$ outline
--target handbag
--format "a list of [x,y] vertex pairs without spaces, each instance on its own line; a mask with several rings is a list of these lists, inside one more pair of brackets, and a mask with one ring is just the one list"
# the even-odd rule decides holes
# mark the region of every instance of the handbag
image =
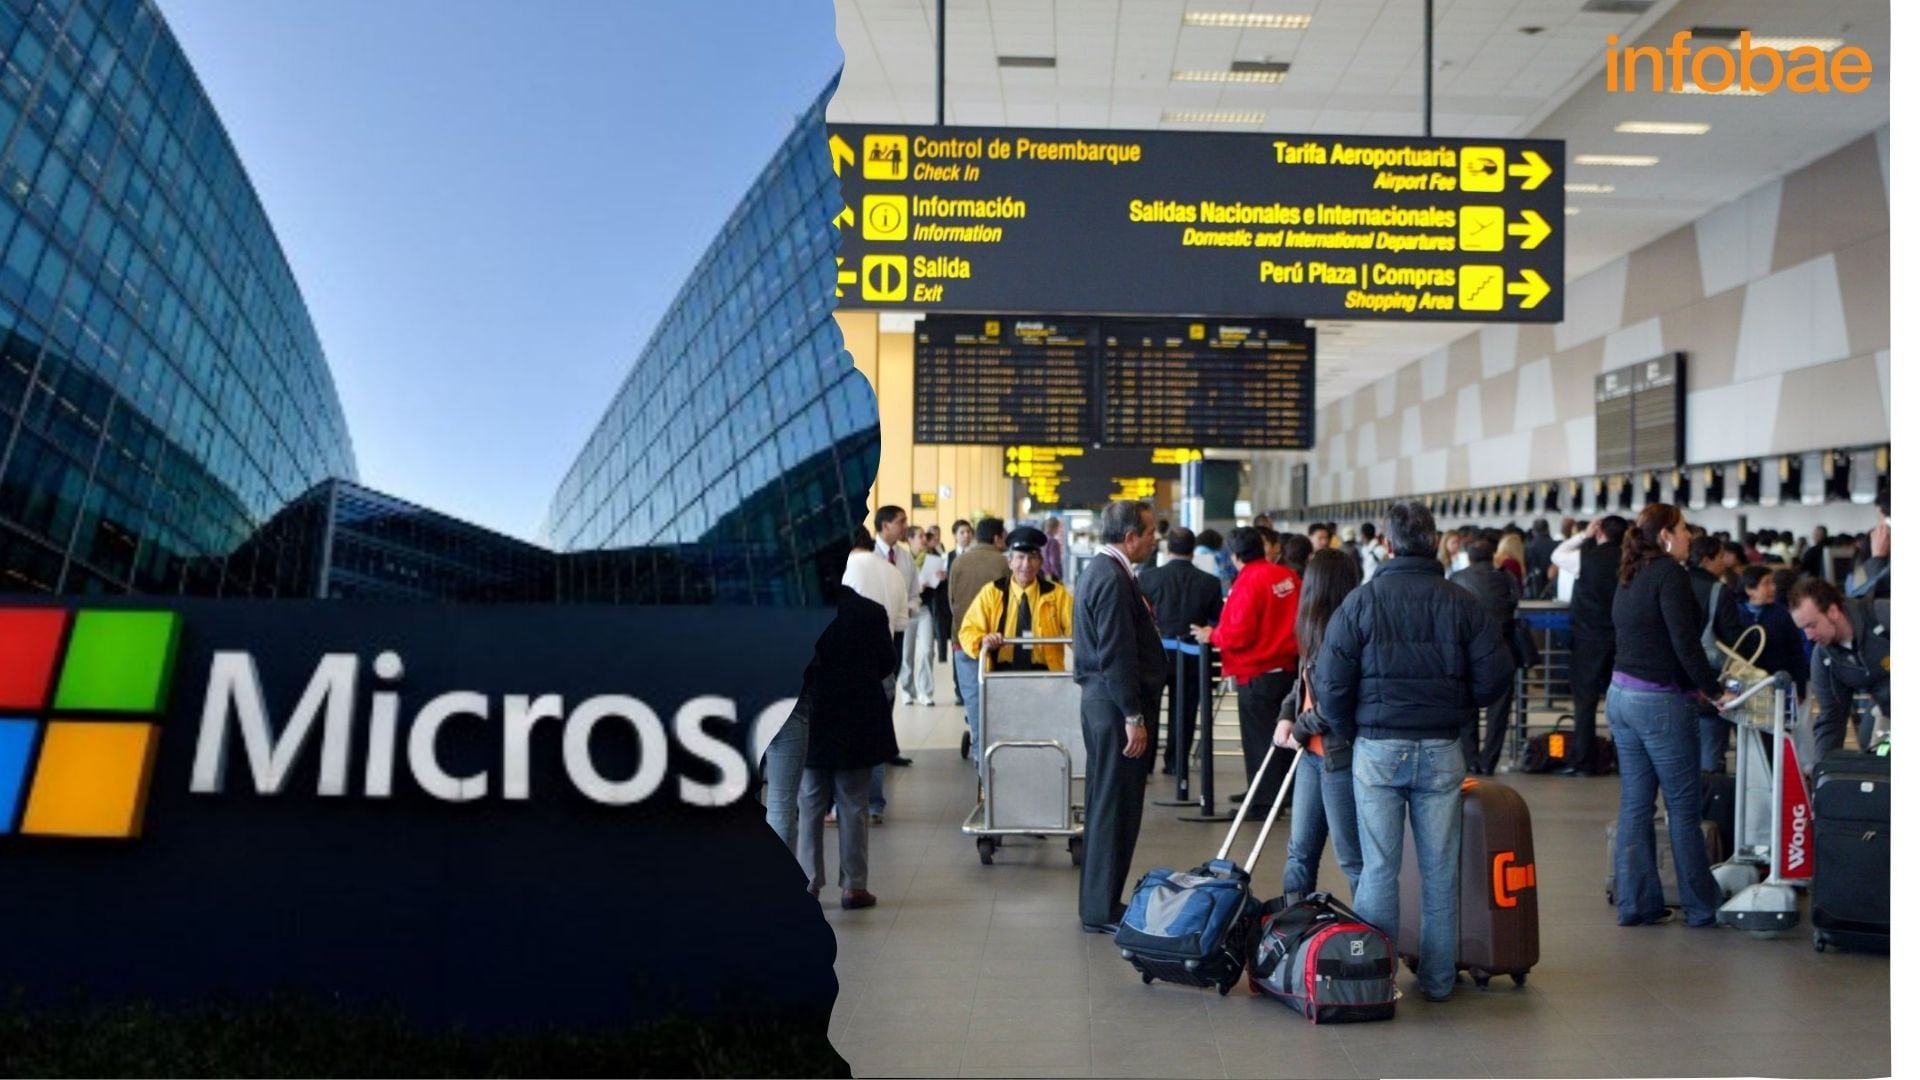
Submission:
[[[1719,669],[1723,679],[1738,681],[1743,690],[1760,685],[1771,678],[1771,673],[1759,667],[1757,661],[1766,648],[1767,636],[1765,628],[1756,622],[1741,632],[1731,647],[1714,641],[1721,660]],[[1773,696],[1778,688],[1770,687],[1753,695],[1742,707],[1756,712],[1770,723],[1774,704]],[[1742,649],[1749,636],[1758,634],[1758,643],[1749,656],[1743,654]]]

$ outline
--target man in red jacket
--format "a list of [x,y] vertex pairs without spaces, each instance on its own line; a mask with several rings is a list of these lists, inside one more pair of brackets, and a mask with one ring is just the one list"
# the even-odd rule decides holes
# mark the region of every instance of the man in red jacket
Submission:
[[1237,687],[1242,740],[1249,787],[1250,815],[1264,815],[1272,805],[1294,751],[1280,749],[1258,792],[1251,791],[1252,779],[1271,745],[1281,705],[1292,689],[1298,666],[1298,647],[1294,629],[1300,594],[1300,578],[1289,567],[1268,561],[1263,536],[1257,528],[1234,528],[1227,545],[1239,573],[1227,598],[1217,628],[1192,627],[1196,640],[1208,641],[1221,653],[1223,673],[1234,679]]

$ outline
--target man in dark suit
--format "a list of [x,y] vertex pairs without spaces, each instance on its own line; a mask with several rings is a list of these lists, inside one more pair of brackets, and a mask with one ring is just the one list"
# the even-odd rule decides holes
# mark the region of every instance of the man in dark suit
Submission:
[[[1141,571],[1139,585],[1152,606],[1161,639],[1193,643],[1190,626],[1211,626],[1217,623],[1223,605],[1218,578],[1194,566],[1193,557],[1198,542],[1194,531],[1178,526],[1168,533],[1168,558],[1166,564]],[[1186,695],[1171,726],[1165,750],[1163,772],[1174,774],[1177,762],[1185,759],[1194,734],[1199,702],[1212,688],[1198,656],[1181,653],[1178,658],[1185,670],[1184,677],[1169,676],[1168,687],[1186,686]]]
[[1074,678],[1081,689],[1080,713],[1086,749],[1084,854],[1080,890],[1080,916],[1086,931],[1112,933],[1124,911],[1121,901],[1140,827],[1161,695],[1169,669],[1151,607],[1135,578],[1133,567],[1149,559],[1158,548],[1155,516],[1149,503],[1125,499],[1108,505],[1101,515],[1102,547],[1078,577],[1073,616]]

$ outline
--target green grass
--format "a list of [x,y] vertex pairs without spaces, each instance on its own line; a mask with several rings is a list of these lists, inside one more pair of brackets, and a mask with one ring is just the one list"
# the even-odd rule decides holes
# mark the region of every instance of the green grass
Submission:
[[798,1076],[845,1077],[851,1074],[826,1037],[824,1014],[812,1019],[672,1016],[623,1029],[477,1034],[420,1028],[396,1013],[358,1012],[302,999],[276,998],[257,1004],[164,1010],[146,1004],[27,1008],[18,1000],[0,1002],[0,1075],[61,1076],[542,1076]]

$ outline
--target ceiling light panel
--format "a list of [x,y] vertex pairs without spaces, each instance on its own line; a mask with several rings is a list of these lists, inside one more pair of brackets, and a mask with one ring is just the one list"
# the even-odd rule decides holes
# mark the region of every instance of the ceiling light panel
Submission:
[[1702,135],[1711,130],[1711,124],[1691,122],[1632,121],[1625,121],[1616,125],[1614,129],[1617,133],[1634,134],[1685,135]]
[[1167,110],[1162,113],[1162,121],[1168,123],[1206,123],[1256,125],[1264,122],[1266,115],[1265,111],[1251,110],[1232,111],[1228,110]]
[[1656,156],[1650,155],[1600,154],[1578,154],[1574,159],[1575,165],[1626,167],[1650,167],[1658,164],[1660,159]]
[[1187,12],[1183,20],[1185,26],[1212,28],[1300,30],[1308,29],[1312,16],[1303,14],[1247,13],[1238,12]]
[[1615,188],[1613,184],[1583,183],[1568,182],[1564,185],[1564,189],[1567,193],[1588,194],[1609,194],[1614,192]]

